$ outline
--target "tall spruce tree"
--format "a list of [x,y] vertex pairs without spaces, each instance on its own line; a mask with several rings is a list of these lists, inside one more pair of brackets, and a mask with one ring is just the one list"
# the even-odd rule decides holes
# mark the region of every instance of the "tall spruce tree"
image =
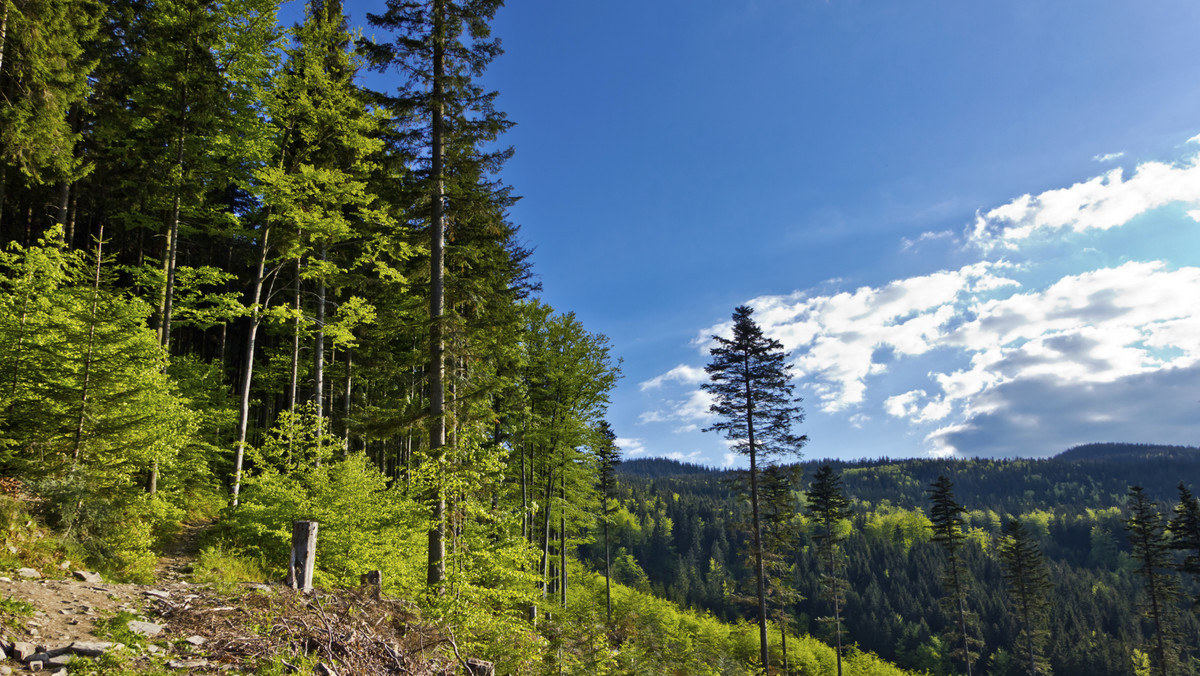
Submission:
[[840,529],[841,522],[851,517],[850,501],[846,498],[841,477],[826,463],[821,466],[815,475],[807,493],[807,511],[815,526],[813,534],[821,564],[828,567],[822,575],[822,593],[833,608],[832,622],[835,630],[837,651],[837,674],[842,675],[842,647],[841,612],[844,602],[844,583],[838,573],[843,569],[839,544],[845,538]]
[[954,629],[948,638],[969,676],[972,672],[973,661],[978,655],[974,648],[976,641],[970,635],[971,616],[966,603],[968,573],[961,552],[966,543],[963,515],[966,511],[955,499],[953,492],[953,482],[944,475],[940,475],[927,491],[931,499],[930,518],[932,525],[932,540],[943,548],[945,555],[946,570],[943,582],[946,592],[944,600],[950,611],[955,617]]
[[1136,485],[1130,488],[1128,495],[1128,506],[1130,513],[1126,526],[1132,548],[1131,556],[1139,562],[1136,572],[1144,580],[1145,598],[1142,604],[1142,615],[1151,625],[1151,642],[1149,650],[1153,672],[1161,676],[1176,673],[1180,664],[1175,622],[1175,604],[1178,598],[1178,591],[1173,572],[1174,567],[1171,554],[1171,544],[1166,535],[1164,518],[1157,505],[1146,496],[1142,486]]
[[[1179,482],[1178,489],[1180,500],[1173,510],[1173,515],[1168,525],[1168,529],[1171,535],[1171,548],[1182,553],[1184,558],[1179,565],[1179,571],[1191,576],[1194,582],[1200,583],[1200,499],[1193,495],[1185,483]],[[1193,611],[1200,611],[1200,591],[1191,603]]]
[[[408,86],[392,101],[397,109],[417,111],[413,155],[421,165],[418,203],[426,204],[430,255],[429,273],[428,408],[430,461],[440,467],[446,464],[447,429],[446,396],[446,342],[445,250],[447,227],[457,218],[456,211],[478,206],[479,174],[495,171],[510,151],[487,152],[483,149],[510,125],[493,107],[495,92],[485,92],[476,82],[492,59],[502,52],[498,40],[491,37],[489,22],[502,4],[501,0],[430,0],[423,2],[389,0],[384,14],[367,14],[370,24],[397,33],[395,40],[389,44],[363,43],[375,69],[396,69],[410,77]],[[428,498],[432,514],[429,536],[427,581],[432,586],[440,586],[445,577],[446,494],[436,481]]]
[[1046,614],[1048,593],[1051,589],[1049,574],[1042,554],[1032,535],[1022,522],[1014,519],[1006,524],[997,550],[1002,566],[1002,574],[1017,613],[1020,629],[1017,650],[1024,653],[1025,665],[1030,676],[1051,673],[1043,652],[1050,633],[1046,627]]
[[616,436],[608,422],[602,419],[596,431],[597,439],[594,450],[597,466],[597,479],[601,500],[601,515],[603,526],[605,566],[605,585],[607,620],[610,624],[612,620],[611,585],[611,569],[609,528],[610,516],[609,499],[615,489],[615,469],[621,461],[619,449],[616,444]]
[[800,399],[794,395],[787,355],[779,341],[767,337],[751,317],[753,310],[747,306],[738,306],[733,313],[732,338],[713,335],[715,346],[710,349],[711,362],[705,367],[711,381],[700,386],[714,399],[709,410],[719,419],[704,431],[716,431],[731,441],[733,450],[748,457],[749,465],[747,476],[752,515],[752,543],[757,593],[761,667],[765,673],[769,667],[766,598],[767,594],[763,552],[764,545],[759,493],[760,463],[772,463],[785,456],[798,456],[808,437],[794,433],[794,426],[803,421]]

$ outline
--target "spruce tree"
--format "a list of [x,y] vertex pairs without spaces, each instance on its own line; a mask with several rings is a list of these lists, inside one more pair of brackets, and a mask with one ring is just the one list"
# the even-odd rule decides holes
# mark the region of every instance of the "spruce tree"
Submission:
[[[412,154],[419,161],[420,203],[427,205],[427,223],[430,255],[429,328],[428,344],[429,438],[430,461],[439,467],[445,466],[447,438],[446,386],[446,236],[448,225],[459,217],[455,212],[478,205],[479,174],[495,171],[510,151],[485,152],[483,146],[492,142],[510,124],[493,107],[495,92],[485,92],[476,82],[490,61],[502,52],[498,40],[491,37],[489,24],[502,0],[431,0],[424,2],[389,0],[384,14],[367,14],[370,24],[398,33],[393,43],[362,45],[377,70],[397,69],[409,77],[409,85],[392,100],[397,109],[419,111]],[[427,581],[432,586],[440,586],[445,578],[446,495],[436,481],[428,498],[433,517],[429,533]]]
[[945,603],[955,617],[955,630],[951,632],[948,641],[964,666],[968,676],[972,673],[973,659],[978,656],[973,647],[977,641],[970,636],[969,630],[972,618],[967,608],[966,595],[969,574],[963,561],[961,551],[965,544],[965,538],[963,515],[966,510],[955,500],[952,481],[944,475],[940,475],[927,492],[931,499],[930,518],[932,525],[932,540],[941,546],[945,554],[946,571],[943,582],[946,592]]
[[608,422],[601,420],[596,433],[598,438],[595,448],[598,488],[600,492],[603,527],[605,566],[605,584],[607,620],[610,624],[612,620],[611,585],[611,565],[609,531],[610,514],[609,501],[615,486],[615,469],[621,460],[619,449],[615,442],[615,434]]
[[816,542],[820,563],[827,568],[822,577],[822,593],[833,608],[833,620],[837,646],[837,667],[839,676],[842,674],[842,654],[841,610],[844,603],[844,583],[838,575],[844,567],[838,545],[844,538],[839,529],[840,523],[852,516],[849,500],[845,497],[842,478],[826,463],[816,473],[807,493],[807,511],[814,524],[813,538]]
[[731,449],[748,457],[749,465],[747,476],[752,515],[752,552],[756,579],[761,667],[765,673],[769,667],[766,598],[767,594],[763,550],[764,545],[759,493],[760,463],[769,464],[784,456],[798,456],[808,437],[794,433],[794,426],[804,420],[799,398],[794,396],[788,357],[779,341],[767,337],[751,317],[753,310],[747,306],[738,306],[733,313],[732,338],[713,335],[715,346],[710,349],[711,362],[705,367],[711,381],[700,386],[714,399],[709,410],[719,418],[704,431],[716,431],[732,442]]
[[1024,652],[1028,673],[1032,676],[1051,673],[1043,652],[1049,635],[1046,625],[1047,598],[1051,588],[1048,570],[1041,552],[1028,529],[1019,520],[1011,520],[1006,524],[997,550],[1003,569],[1002,576],[1009,590],[1010,597],[1016,608],[1020,627],[1018,651]]
[[[1171,535],[1171,548],[1182,553],[1184,557],[1179,566],[1179,571],[1191,576],[1194,582],[1200,583],[1200,499],[1193,495],[1184,482],[1179,482],[1178,487],[1180,500],[1174,509],[1174,514],[1167,527]],[[1191,603],[1193,610],[1200,611],[1200,592]]]
[[1128,494],[1130,515],[1125,524],[1132,548],[1131,557],[1140,561],[1136,573],[1143,578],[1146,595],[1142,605],[1142,616],[1151,624],[1152,630],[1149,652],[1154,673],[1165,676],[1178,670],[1179,658],[1175,622],[1175,605],[1178,595],[1171,554],[1171,544],[1165,533],[1165,521],[1157,505],[1146,496],[1142,485],[1131,486]]

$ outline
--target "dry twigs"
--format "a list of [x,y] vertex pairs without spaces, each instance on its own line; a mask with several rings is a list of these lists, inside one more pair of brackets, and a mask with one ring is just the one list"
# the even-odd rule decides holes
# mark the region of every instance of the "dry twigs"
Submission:
[[[235,599],[211,597],[204,593],[187,605],[163,609],[171,632],[181,638],[193,635],[206,637],[204,649],[215,670],[222,664],[249,665],[279,659],[307,662],[311,665],[324,665],[328,673],[430,676],[454,673],[456,663],[471,673],[455,642],[436,628],[422,623],[411,610],[411,604],[375,598],[369,593],[347,591],[334,594],[316,592],[306,595],[282,588],[273,588],[269,591],[250,591]],[[239,609],[246,615],[233,623],[227,613]],[[443,649],[427,650],[449,644],[452,654]]]

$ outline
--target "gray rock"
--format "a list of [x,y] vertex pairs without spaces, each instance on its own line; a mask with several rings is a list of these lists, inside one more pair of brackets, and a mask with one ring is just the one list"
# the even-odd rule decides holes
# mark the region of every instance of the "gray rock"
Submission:
[[154,636],[162,632],[164,628],[162,625],[151,622],[147,622],[138,620],[133,620],[128,622],[128,628],[135,633],[139,634],[146,637]]
[[170,597],[170,593],[166,591],[158,590],[148,590],[144,591],[145,595],[160,599],[166,599]]
[[80,656],[93,657],[99,657],[115,645],[111,642],[102,642],[76,641],[69,645],[70,652]]
[[12,668],[7,666],[0,666],[0,675],[7,676],[12,674]]
[[102,576],[99,573],[81,570],[75,570],[71,572],[77,579],[90,584],[98,584],[103,582]]
[[35,672],[40,671],[44,668],[44,662],[40,660],[32,660],[26,663],[26,667],[30,670]]
[[185,639],[187,643],[197,647],[201,646],[208,641],[206,638],[198,635],[194,635]]
[[193,659],[189,660],[169,660],[166,664],[167,667],[173,669],[190,669],[203,667],[208,665],[207,660],[201,659]]
[[19,568],[16,572],[18,576],[27,579],[38,579],[42,577],[38,570],[30,568]]
[[37,653],[37,648],[34,644],[26,642],[15,642],[12,647],[13,656],[20,661],[27,661],[29,657]]
[[71,654],[64,654],[52,657],[47,661],[49,666],[65,666],[75,659],[75,656]]

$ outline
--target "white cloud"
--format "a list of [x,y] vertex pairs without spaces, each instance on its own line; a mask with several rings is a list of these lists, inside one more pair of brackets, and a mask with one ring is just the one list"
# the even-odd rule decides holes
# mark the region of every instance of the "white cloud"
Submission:
[[708,380],[708,376],[704,369],[681,364],[660,375],[640,383],[639,387],[641,391],[645,391],[661,387],[664,383],[673,382],[688,384],[697,384]]
[[1200,134],[1197,135],[1188,139],[1188,143],[1193,143],[1200,144]]
[[670,414],[658,409],[642,412],[638,418],[639,423],[644,424],[670,421],[671,418]]
[[1092,158],[1094,161],[1103,163],[1112,161],[1122,157],[1126,154],[1123,152],[1110,153],[1097,155]]
[[1102,175],[1063,189],[1048,190],[1035,196],[1025,195],[985,213],[978,214],[974,224],[968,231],[969,239],[986,251],[997,247],[1014,249],[1020,241],[1065,230],[1080,232],[1091,230],[1103,230],[1123,225],[1142,213],[1171,203],[1200,204],[1200,154],[1181,163],[1171,164],[1148,162],[1137,167],[1132,178],[1126,180],[1122,169],[1116,168]]
[[950,230],[936,232],[923,232],[916,240],[912,240],[905,237],[901,237],[901,249],[906,252],[913,249],[919,244],[924,242],[953,237],[954,233]]
[[628,457],[632,457],[649,453],[645,446],[642,439],[634,438],[627,438],[619,437],[615,439],[616,446]]
[[694,451],[689,453],[675,452],[666,453],[664,457],[682,462],[690,462],[694,463],[702,460],[700,451]]
[[694,432],[700,430],[699,425],[693,423],[684,425],[683,425],[672,430],[675,433],[680,434],[684,434]]

